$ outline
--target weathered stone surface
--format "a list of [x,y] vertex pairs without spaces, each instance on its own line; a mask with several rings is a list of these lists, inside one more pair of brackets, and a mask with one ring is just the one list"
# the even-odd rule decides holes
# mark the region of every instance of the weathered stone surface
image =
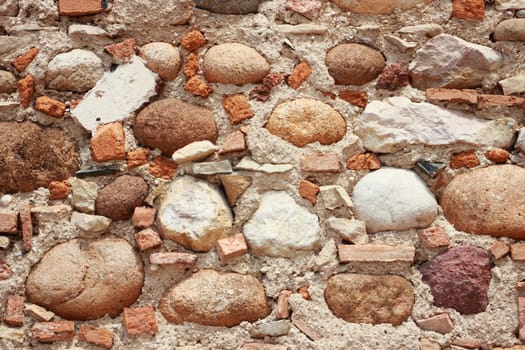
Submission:
[[254,325],[249,331],[250,336],[254,338],[277,337],[287,335],[291,328],[291,322],[288,320],[281,320],[275,321],[266,322]]
[[259,5],[265,0],[245,0],[241,1],[223,0],[196,0],[195,2],[197,7],[203,9],[213,12],[223,14],[235,14],[239,15],[242,14],[257,13]]
[[221,236],[227,235],[232,226],[233,219],[229,206],[213,184],[187,176],[175,178],[161,202],[158,214],[158,223],[164,237],[174,241],[189,249],[197,251],[209,251]]
[[141,143],[153,148],[159,148],[166,156],[172,156],[174,151],[196,141],[200,141],[207,140],[213,143],[216,142],[218,134],[214,116],[208,109],[187,103],[171,98],[167,98],[152,103],[143,109],[139,114],[136,119],[134,130],[135,135]]
[[330,0],[342,9],[348,11],[360,14],[388,14],[393,12],[396,8],[407,9],[417,6],[418,4],[429,3],[434,0]]
[[140,177],[124,175],[119,177],[111,183],[99,191],[95,204],[96,212],[98,215],[102,215],[115,220],[126,220],[131,218],[136,207],[141,206],[148,193],[148,184]]
[[224,326],[229,327],[237,325],[244,321],[252,322],[265,317],[269,314],[270,310],[267,304],[264,288],[261,282],[253,276],[234,273],[221,273],[214,270],[201,270],[185,280],[177,284],[166,293],[159,304],[159,308],[164,317],[170,322],[178,324],[185,322],[191,322],[211,326]]
[[329,50],[326,56],[326,65],[330,74],[334,79],[336,84],[351,85],[362,85],[376,78],[385,67],[385,62],[384,58],[380,52],[364,45],[351,43],[352,44],[341,44]]
[[132,308],[124,308],[123,319],[123,323],[125,327],[128,334],[131,335],[147,334],[154,335],[158,332],[158,326],[155,314],[155,310],[151,305],[145,305],[147,306]]
[[490,73],[495,71],[501,66],[502,60],[501,55],[496,51],[488,47],[468,42],[458,37],[446,34],[442,34],[432,38],[421,48],[416,53],[415,59],[410,65],[412,85],[419,89],[424,89],[432,87],[463,88],[475,88],[481,85],[484,78]]
[[499,81],[499,83],[505,95],[519,94],[525,92],[525,70],[515,75]]
[[16,16],[18,12],[18,0],[6,0],[1,2],[0,5],[0,16]]
[[324,207],[329,210],[333,210],[342,207],[352,208],[353,204],[350,197],[347,192],[342,186],[333,185],[320,186],[320,196],[322,200]]
[[517,239],[525,239],[525,219],[523,215],[525,208],[522,191],[525,185],[525,169],[514,165],[497,165],[471,171],[457,176],[448,184],[441,196],[440,204],[447,219],[459,230],[471,233],[496,236],[505,236]]
[[477,118],[472,115],[439,107],[428,103],[414,103],[405,97],[392,97],[381,101],[374,101],[368,104],[365,110],[361,115],[355,133],[363,139],[364,148],[379,153],[393,153],[409,145],[421,145],[438,146],[443,145],[466,144],[504,148],[509,148],[514,138],[515,121],[509,117],[491,121]]
[[180,45],[185,49],[190,52],[196,50],[201,47],[207,44],[207,41],[204,35],[204,34],[197,30],[191,30],[182,37],[180,41]]
[[59,8],[59,14],[62,16],[82,16],[96,14],[104,12],[105,8],[104,3],[96,0],[86,0],[82,1],[68,0],[58,0]]
[[394,91],[408,85],[409,83],[409,73],[406,67],[400,64],[392,64],[387,66],[379,76],[377,82],[376,87],[380,89],[385,89],[389,90]]
[[429,285],[434,299],[434,305],[442,307],[450,307],[455,309],[462,314],[473,314],[485,311],[488,304],[488,290],[491,278],[490,269],[491,269],[490,254],[484,249],[474,246],[465,245],[452,248],[421,266],[422,280]]
[[242,194],[243,194],[252,183],[252,179],[248,176],[236,175],[224,175],[220,177],[221,183],[223,187],[229,204],[233,207]]
[[16,91],[17,87],[17,82],[16,78],[14,74],[8,71],[6,71],[0,70],[0,93],[11,93]]
[[246,97],[242,94],[237,94],[233,95],[229,95],[224,97],[222,103],[223,107],[228,115],[228,118],[231,124],[237,124],[241,123],[245,120],[250,118],[254,116],[254,112],[251,110],[251,106]]
[[483,20],[485,12],[485,0],[453,0],[453,6],[452,17],[463,19],[474,20]]
[[58,245],[46,252],[40,262],[33,267],[26,281],[26,291],[29,301],[44,307],[67,319],[84,320],[100,318],[107,314],[114,317],[120,313],[123,308],[133,303],[141,293],[144,277],[142,260],[126,240],[111,236],[100,240],[85,240],[75,239]]
[[232,173],[232,169],[231,164],[229,160],[221,160],[223,161],[210,162],[206,162],[196,163],[192,164],[192,170],[193,174],[202,175],[228,174]]
[[87,238],[94,238],[107,231],[112,221],[112,220],[106,217],[97,215],[92,215],[76,212],[72,213],[70,221],[72,225],[74,225],[82,231],[83,231],[82,237]]
[[115,334],[112,331],[87,324],[83,324],[79,330],[79,340],[84,342],[93,344],[110,350],[113,346],[113,342]]
[[493,34],[494,39],[500,41],[525,41],[525,19],[521,18],[517,19],[511,19],[505,20],[499,23],[496,27]]
[[69,52],[57,55],[49,63],[47,69],[46,78],[47,86],[52,89],[61,90],[69,90],[77,92],[84,92],[92,88],[103,75],[103,68],[101,59],[89,50],[76,49]]
[[342,244],[338,245],[339,261],[342,263],[364,263],[368,264],[372,263],[381,264],[401,263],[405,265],[410,265],[414,262],[415,254],[415,249],[413,246],[403,245],[391,245],[369,244],[358,245]]
[[93,160],[100,162],[115,160],[123,160],[126,158],[125,145],[125,137],[123,127],[120,122],[116,122],[98,126],[96,132],[90,141],[90,146]]
[[235,84],[240,85],[248,83],[256,83],[262,80],[269,72],[270,66],[264,57],[259,54],[255,49],[238,43],[228,43],[214,46],[207,51],[203,59],[203,71],[206,79],[210,82],[215,82],[227,84]]
[[189,144],[175,151],[172,156],[173,161],[178,164],[182,164],[187,162],[196,161],[200,161],[206,158],[211,155],[218,150],[218,147],[211,142],[207,140],[201,141],[196,141]]
[[357,323],[369,323],[373,324],[388,323],[399,325],[411,315],[413,305],[415,300],[413,287],[409,281],[399,276],[387,275],[379,276],[356,274],[339,274],[329,278],[325,292],[325,299],[331,311],[337,316],[348,322]]
[[346,122],[339,112],[338,112],[329,105],[316,100],[305,98],[301,98],[295,100],[282,103],[277,106],[272,113],[266,125],[266,127],[271,133],[284,139],[299,147],[302,147],[313,142],[318,142],[322,144],[330,144],[338,141],[342,139],[346,132]]
[[52,181],[63,180],[74,174],[79,165],[79,157],[76,146],[66,135],[62,130],[55,128],[43,128],[31,122],[0,122],[0,137],[1,141],[0,148],[0,191],[8,193],[31,191],[39,187],[47,187]]
[[371,233],[390,230],[406,230],[412,228],[429,226],[437,216],[437,202],[433,195],[416,173],[408,170],[385,167],[368,174],[359,181],[353,189],[352,198],[357,218],[366,222],[367,231]]
[[369,242],[369,238],[366,231],[366,226],[365,222],[358,220],[352,220],[345,218],[330,217],[327,221],[327,227],[337,232],[341,238],[352,243],[357,244],[365,244]]
[[454,328],[453,324],[448,314],[449,313],[443,313],[424,319],[420,319],[416,320],[416,323],[421,329],[426,330],[437,332],[442,334],[446,334],[452,332]]
[[495,0],[495,5],[496,9],[501,10],[525,9],[525,2],[522,0]]
[[145,45],[140,48],[140,57],[144,59],[147,67],[159,75],[163,80],[174,80],[176,77],[181,67],[182,63],[181,57],[178,48],[168,43],[158,42],[153,42]]
[[81,212],[86,213],[95,213],[95,201],[97,197],[98,193],[98,187],[95,182],[85,181],[74,177],[69,179],[69,181],[72,187],[72,199],[74,207]]
[[399,29],[399,32],[404,34],[423,35],[429,37],[433,37],[437,35],[441,34],[445,31],[442,26],[436,23],[428,23],[424,24],[410,26],[406,26]]
[[246,223],[243,228],[243,232],[253,254],[280,257],[293,257],[297,251],[306,251],[315,249],[320,244],[320,229],[318,221],[318,217],[310,212],[305,208],[298,205],[292,197],[285,192],[281,191],[273,191],[263,194],[258,208],[252,216]]

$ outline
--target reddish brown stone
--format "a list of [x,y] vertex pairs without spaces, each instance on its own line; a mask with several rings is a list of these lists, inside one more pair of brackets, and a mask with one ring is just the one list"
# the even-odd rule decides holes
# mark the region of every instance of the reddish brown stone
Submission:
[[162,244],[162,240],[157,232],[150,228],[148,228],[143,230],[136,233],[135,237],[137,244],[139,247],[140,251],[144,251],[148,249],[160,246]]
[[443,313],[424,319],[416,320],[416,323],[421,329],[426,330],[437,332],[442,334],[446,334],[452,332],[454,328],[451,320],[448,313]]
[[20,103],[24,108],[28,108],[31,104],[35,90],[35,84],[33,76],[27,75],[18,81],[18,88]]
[[39,48],[33,47],[28,50],[28,51],[21,55],[16,57],[12,62],[13,66],[15,67],[18,72],[23,72],[27,67],[34,59],[38,54],[40,50]]
[[142,165],[147,164],[150,151],[148,149],[140,148],[139,148],[132,151],[128,152],[127,157],[127,164],[129,169],[131,169]]
[[381,168],[381,163],[375,154],[371,153],[366,153],[362,154],[358,154],[351,157],[347,159],[346,164],[346,168],[349,170],[375,170]]
[[244,255],[248,252],[248,248],[243,233],[237,234],[217,241],[216,249],[220,260],[222,263],[226,263],[232,259],[236,257]]
[[131,219],[133,227],[141,229],[151,227],[154,223],[156,213],[156,209],[148,207],[135,207],[133,215]]
[[525,297],[518,297],[518,337],[521,341],[525,341]]
[[136,53],[136,46],[137,44],[135,38],[130,38],[118,43],[113,44],[105,46],[105,50],[112,55],[116,62],[121,63],[130,63],[132,58]]
[[387,66],[379,76],[376,85],[376,87],[380,89],[384,89],[393,91],[408,85],[409,83],[409,74],[408,69],[404,66],[400,64],[394,64]]
[[423,265],[420,269],[423,282],[429,285],[434,299],[434,305],[441,307],[450,307],[455,309],[459,312],[466,315],[479,313],[485,311],[488,304],[488,290],[491,278],[490,269],[491,269],[490,254],[485,250],[479,247],[466,245],[452,248]]
[[464,89],[460,90],[459,89],[437,88],[427,88],[426,91],[426,96],[427,100],[432,101],[439,101],[455,103],[462,103],[476,105],[478,100],[478,96],[475,90]]
[[301,180],[299,186],[298,192],[300,196],[306,199],[311,202],[312,205],[316,205],[317,201],[317,196],[320,191],[320,187],[316,184],[306,180]]
[[199,59],[197,54],[195,53],[190,53],[187,58],[185,63],[183,67],[183,73],[189,78],[193,77],[194,76],[198,73],[199,69]]
[[506,163],[510,157],[510,153],[506,150],[504,149],[499,148],[495,149],[489,150],[485,152],[485,156],[490,160],[495,163],[499,164]]
[[84,0],[80,1],[76,0],[59,0],[59,14],[66,16],[80,16],[96,14],[103,12],[105,9],[102,5],[104,1],[96,0]]
[[484,20],[485,4],[485,0],[453,0],[453,6],[452,17],[461,19],[478,20]]
[[289,317],[289,307],[288,300],[292,293],[290,290],[284,290],[280,291],[279,296],[277,302],[275,313],[275,317],[278,319],[285,319]]
[[368,96],[366,92],[362,91],[348,90],[344,90],[346,91],[340,91],[339,94],[339,98],[340,98],[349,103],[356,106],[361,108],[365,108],[367,104],[368,100]]
[[156,156],[150,164],[149,171],[153,176],[164,179],[171,180],[175,174],[177,169],[177,164],[170,159],[166,158],[162,156]]
[[481,164],[478,158],[475,154],[474,151],[464,151],[466,152],[462,152],[454,154],[452,156],[450,159],[450,167],[454,169],[457,169],[462,167],[469,168],[473,168]]
[[234,125],[242,122],[246,119],[248,119],[254,116],[254,113],[251,109],[251,107],[246,97],[242,94],[233,95],[225,96],[222,102],[223,107],[227,114],[230,123]]
[[483,345],[483,341],[481,339],[471,338],[459,338],[461,339],[456,339],[452,342],[452,346],[453,345],[468,349],[481,349]]
[[205,37],[200,31],[196,30],[192,30],[184,35],[181,39],[180,43],[182,47],[189,51],[193,51],[207,44],[207,41]]
[[312,73],[312,69],[308,63],[308,62],[303,60],[297,65],[295,67],[292,73],[288,78],[287,83],[288,81],[288,85],[294,89],[298,89],[304,81],[306,81],[311,74]]
[[244,133],[240,131],[235,131],[227,136],[219,151],[219,154],[223,154],[235,152],[244,152],[247,148]]
[[317,153],[312,153],[304,154],[301,158],[301,170],[305,172],[319,172],[338,173],[342,171],[340,162],[338,154],[333,152],[328,152],[324,153],[321,152]]
[[72,340],[75,334],[75,325],[73,321],[55,321],[53,322],[38,322],[34,324],[31,330],[33,338],[39,342],[48,343],[59,341],[67,341]]
[[114,334],[112,331],[104,329],[91,325],[87,324],[83,324],[79,330],[79,340],[84,342],[93,344],[110,350],[113,346]]
[[171,252],[161,252],[159,253],[152,253],[149,257],[150,264],[161,265],[169,265],[190,266],[194,266],[197,261],[197,256],[192,254],[187,253]]
[[158,330],[156,317],[154,308],[150,306],[143,306],[145,307],[129,308],[124,308],[123,317],[123,322],[129,335],[148,334],[155,335]]
[[31,251],[32,245],[33,228],[32,224],[31,211],[31,207],[28,205],[20,208],[19,212],[22,229],[22,246],[24,251],[27,252]]
[[0,212],[0,233],[16,234],[17,232],[18,227],[17,223],[18,219],[18,214],[15,212]]
[[489,248],[489,250],[492,254],[496,260],[500,259],[506,255],[508,254],[510,249],[508,244],[506,242],[497,240],[499,241],[494,242]]
[[184,86],[184,90],[191,93],[196,96],[205,97],[206,97],[214,91],[212,86],[206,82],[203,78],[197,75],[193,76],[188,80]]
[[60,118],[64,116],[66,109],[66,104],[46,96],[41,96],[36,99],[35,104],[35,110],[45,113],[56,118]]
[[249,95],[249,99],[255,99],[262,102],[266,102],[269,98],[272,89],[283,81],[286,75],[282,73],[271,73],[263,78],[262,84],[258,85],[251,90]]
[[95,204],[96,210],[96,214],[105,216],[115,220],[126,220],[132,217],[135,207],[142,205],[143,200],[146,198],[149,189],[147,184],[143,178],[134,176],[124,175],[117,178],[111,183],[98,192]]
[[7,263],[0,261],[0,280],[4,280],[9,278],[13,275],[12,271]]
[[115,122],[99,126],[98,126],[95,134],[92,138],[90,142],[92,157],[96,162],[104,162],[114,160],[122,160],[126,159],[125,144],[125,138],[122,124],[119,122]]
[[9,295],[7,301],[4,318],[4,322],[9,325],[15,327],[19,327],[23,326],[24,320],[24,305],[25,299],[23,296],[15,295]]
[[450,239],[444,228],[440,227],[431,227],[426,229],[418,231],[419,238],[421,246],[425,248],[434,248],[448,246],[450,243]]
[[298,289],[298,293],[302,296],[303,299],[308,300],[312,300],[311,296],[309,292],[309,287],[307,286],[303,286]]
[[477,102],[477,109],[487,109],[493,107],[525,108],[525,98],[517,97],[515,96],[501,95],[479,94]]

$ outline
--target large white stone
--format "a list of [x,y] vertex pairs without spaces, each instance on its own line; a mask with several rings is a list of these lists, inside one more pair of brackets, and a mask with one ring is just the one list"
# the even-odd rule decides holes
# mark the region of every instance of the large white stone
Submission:
[[85,213],[95,213],[95,201],[98,195],[98,185],[94,182],[86,181],[73,177],[69,179],[69,181],[72,187],[72,201],[75,208],[79,211]]
[[147,68],[142,59],[134,55],[131,63],[119,65],[113,72],[107,72],[85,96],[83,100],[72,111],[73,117],[87,130],[95,132],[98,125],[108,123],[125,119],[145,103],[149,101],[150,97],[156,95],[156,83],[158,76]]
[[426,185],[414,171],[385,167],[378,170],[368,174],[359,181],[354,188],[352,196],[355,214],[359,220],[365,221],[368,234],[382,231],[401,231],[413,228],[428,227],[437,216],[438,206],[435,198]]
[[233,218],[229,206],[215,185],[189,176],[183,176],[175,179],[170,185],[160,204],[158,215],[159,226],[165,238],[173,240],[186,248],[198,251],[209,251],[220,237],[227,235],[232,226]]
[[258,208],[243,228],[244,235],[253,253],[257,255],[262,255],[278,257],[293,257],[297,250],[305,251],[315,249],[320,244],[320,228],[317,216],[295,202],[293,198],[285,192],[281,191],[272,191],[263,194]]
[[495,2],[495,6],[497,10],[508,10],[521,9],[525,9],[525,0],[496,0]]
[[392,97],[381,101],[373,101],[369,103],[361,115],[355,133],[362,138],[364,147],[371,151],[381,153],[393,153],[402,149],[408,145],[425,145],[429,146],[452,145],[458,143],[506,148],[512,145],[514,135],[515,121],[509,117],[491,121],[477,118],[473,115],[440,107],[426,102],[414,103],[404,97]]

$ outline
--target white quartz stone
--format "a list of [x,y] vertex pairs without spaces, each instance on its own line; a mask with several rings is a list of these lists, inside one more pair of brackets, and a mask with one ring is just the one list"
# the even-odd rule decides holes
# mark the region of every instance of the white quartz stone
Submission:
[[218,147],[208,140],[200,141],[193,142],[175,151],[172,156],[173,161],[178,164],[181,164],[193,161],[200,161],[206,158],[211,155],[219,149]]

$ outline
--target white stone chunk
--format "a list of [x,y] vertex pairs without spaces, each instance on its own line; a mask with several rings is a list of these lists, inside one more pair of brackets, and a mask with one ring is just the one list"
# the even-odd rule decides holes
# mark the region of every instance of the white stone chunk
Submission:
[[97,197],[98,193],[98,187],[96,183],[82,180],[75,177],[68,179],[72,187],[72,199],[74,208],[81,212],[86,213],[95,213],[95,201]]
[[106,31],[99,27],[90,25],[78,24],[71,24],[68,28],[68,35],[73,37],[78,36],[105,36],[109,34]]
[[83,233],[82,237],[89,238],[94,238],[101,235],[103,233],[108,231],[112,221],[111,219],[104,216],[96,215],[92,215],[76,212],[72,212],[70,223],[80,229]]
[[206,158],[211,155],[219,149],[218,147],[208,140],[200,141],[193,142],[175,151],[172,156],[172,160],[177,164],[181,164],[194,161],[200,161]]
[[525,9],[525,0],[495,0],[495,5],[496,9],[501,11],[508,10],[512,10],[516,9],[517,10],[521,9]]
[[337,232],[341,238],[347,241],[351,242],[355,244],[366,244],[370,241],[366,229],[366,223],[362,221],[358,220],[352,220],[345,218],[330,217],[327,221],[327,227],[332,230]]
[[194,174],[204,175],[227,174],[232,173],[232,169],[231,164],[227,159],[222,161],[214,162],[210,162],[194,163],[192,166],[192,170]]
[[499,81],[499,83],[502,88],[505,95],[519,94],[525,92],[525,70],[516,75]]
[[241,160],[234,168],[235,170],[239,170],[254,171],[261,172],[269,174],[280,173],[284,173],[292,170],[294,165],[288,164],[271,164],[267,163],[263,164],[260,164],[252,160],[250,156],[244,156]]
[[25,311],[29,316],[38,321],[51,321],[55,315],[54,313],[38,305],[34,304],[26,304],[24,307]]
[[325,186],[320,186],[320,194],[324,204],[325,208],[330,209],[328,210],[333,210],[337,208],[344,207],[352,208],[353,206],[352,202],[350,197],[346,191],[342,186],[332,185]]

